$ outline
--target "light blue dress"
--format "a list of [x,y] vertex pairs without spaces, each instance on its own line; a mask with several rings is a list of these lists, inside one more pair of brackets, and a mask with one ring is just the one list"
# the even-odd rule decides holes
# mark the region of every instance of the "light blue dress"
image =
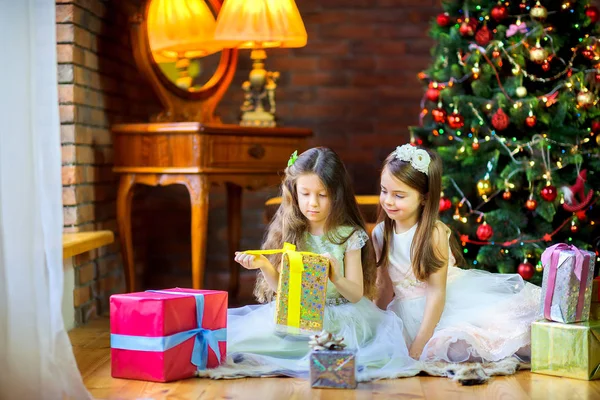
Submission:
[[[340,295],[334,284],[330,281],[327,288],[327,301],[324,318],[324,329],[343,337],[348,347],[357,351],[357,380],[362,381],[377,379],[413,376],[420,372],[417,363],[409,357],[407,348],[403,339],[403,323],[392,311],[383,311],[365,297],[356,303],[350,303]],[[218,368],[199,372],[200,377],[221,378],[233,378],[283,375],[293,377],[309,377],[309,348],[306,337],[288,336],[276,332],[274,318],[275,302],[263,305],[252,305],[228,310],[228,336],[227,341],[228,355],[225,363]],[[337,236],[344,238],[353,235],[342,245],[331,243],[325,235],[317,236],[306,233],[302,242],[297,245],[299,251],[310,251],[318,254],[329,253],[340,261],[340,270],[344,273],[343,257],[347,251],[363,248],[369,237],[363,230],[352,233],[352,228],[342,227],[337,230]]]

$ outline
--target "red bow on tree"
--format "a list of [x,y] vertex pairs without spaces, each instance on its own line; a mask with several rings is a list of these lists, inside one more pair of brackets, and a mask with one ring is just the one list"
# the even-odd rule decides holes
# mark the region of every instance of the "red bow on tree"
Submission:
[[583,169],[579,174],[574,185],[568,187],[566,186],[561,188],[564,195],[565,202],[562,207],[569,212],[577,212],[582,210],[589,206],[593,198],[594,191],[591,188],[586,195],[584,185],[587,178],[587,170]]

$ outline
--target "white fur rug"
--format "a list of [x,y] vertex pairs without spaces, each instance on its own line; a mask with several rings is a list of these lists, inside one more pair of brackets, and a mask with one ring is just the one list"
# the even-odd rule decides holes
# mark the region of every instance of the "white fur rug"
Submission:
[[433,376],[448,377],[466,386],[479,385],[487,382],[491,376],[498,375],[510,375],[514,374],[519,370],[530,369],[530,365],[522,363],[515,357],[511,357],[497,362],[487,362],[483,363],[473,362],[457,363],[435,362],[425,363],[423,370],[426,374]]

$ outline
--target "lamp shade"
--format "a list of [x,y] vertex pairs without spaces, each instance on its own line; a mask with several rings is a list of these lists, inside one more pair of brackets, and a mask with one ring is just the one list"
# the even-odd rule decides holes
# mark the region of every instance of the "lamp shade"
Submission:
[[307,33],[303,22],[294,0],[225,0],[217,19],[217,26],[215,30],[215,39],[219,41],[224,48],[238,48],[303,47],[307,42]]
[[147,23],[149,44],[155,58],[171,58],[184,57],[188,58],[205,56],[222,50],[223,46],[214,40],[214,35],[216,24],[215,18],[211,10],[204,0],[151,0],[148,11]]

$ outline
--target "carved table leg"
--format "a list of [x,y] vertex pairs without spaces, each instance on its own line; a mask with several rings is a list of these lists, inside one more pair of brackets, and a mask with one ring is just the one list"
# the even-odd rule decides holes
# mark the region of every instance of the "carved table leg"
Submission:
[[194,289],[200,289],[203,285],[205,264],[207,231],[208,219],[209,191],[210,187],[207,175],[188,175],[186,185],[190,194],[191,206],[191,235],[192,257],[192,284]]
[[239,281],[240,277],[239,272],[241,266],[234,261],[234,252],[240,250],[239,248],[241,235],[241,200],[242,188],[239,186],[232,183],[226,183],[227,193],[227,204],[228,226],[228,245],[230,270],[229,293],[230,296],[235,299],[239,292]]
[[135,183],[135,174],[125,174],[121,176],[117,196],[117,219],[122,253],[123,257],[126,286],[127,291],[131,292],[135,291],[136,285],[136,279],[134,265],[134,258],[132,240],[131,217],[131,205],[134,193],[132,189]]

